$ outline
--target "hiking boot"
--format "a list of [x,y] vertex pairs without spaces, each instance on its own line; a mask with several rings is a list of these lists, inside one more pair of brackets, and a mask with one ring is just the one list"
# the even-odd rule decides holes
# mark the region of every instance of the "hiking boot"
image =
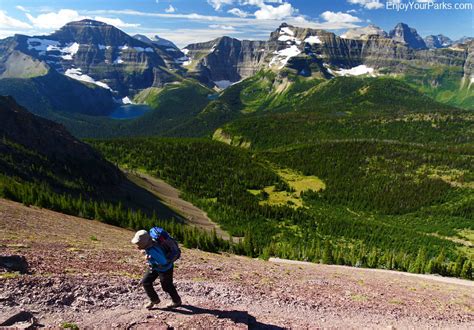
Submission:
[[154,307],[160,303],[160,300],[156,300],[158,301],[150,301],[146,303],[145,302],[144,308],[149,309],[147,310],[151,310]]
[[166,307],[170,309],[180,307],[182,304],[182,302],[180,298],[178,301],[174,301]]

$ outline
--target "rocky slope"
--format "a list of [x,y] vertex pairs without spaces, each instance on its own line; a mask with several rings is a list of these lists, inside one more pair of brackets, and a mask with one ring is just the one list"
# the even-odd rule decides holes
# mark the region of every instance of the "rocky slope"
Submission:
[[[138,282],[143,270],[143,256],[128,243],[133,232],[122,229],[45,210],[25,207],[13,202],[0,200],[0,242],[3,255],[23,255],[30,265],[30,274],[0,273],[0,324],[15,314],[18,322],[22,317],[28,322],[16,323],[14,319],[8,325],[13,326],[41,324],[47,327],[59,327],[68,324],[83,327],[146,329],[161,327],[196,328],[246,328],[265,329],[335,327],[394,328],[423,328],[434,327],[468,329],[474,326],[473,297],[469,293],[473,286],[472,282],[428,276],[334,266],[298,263],[276,263],[228,255],[212,254],[185,249],[175,271],[175,282],[184,302],[183,306],[173,311],[162,307],[149,311],[141,308],[146,296]],[[169,298],[156,285],[164,307]]]

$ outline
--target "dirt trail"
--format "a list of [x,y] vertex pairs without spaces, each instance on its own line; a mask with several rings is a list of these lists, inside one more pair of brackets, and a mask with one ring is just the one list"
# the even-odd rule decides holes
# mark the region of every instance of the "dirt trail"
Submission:
[[135,183],[151,192],[163,201],[170,207],[179,213],[184,216],[186,223],[208,231],[216,230],[218,236],[228,240],[229,238],[229,234],[220,228],[219,225],[214,222],[208,217],[206,213],[191,203],[184,200],[180,197],[181,192],[164,181],[144,173],[135,173],[125,172],[128,178]]
[[[130,245],[131,231],[45,210],[25,207],[16,203],[0,199],[0,252],[4,255],[18,254],[26,257],[31,267],[31,275],[0,274],[0,323],[17,311],[31,311],[40,323],[48,327],[59,327],[66,321],[81,327],[90,327],[130,329],[181,328],[252,328],[261,329],[334,327],[339,328],[441,328],[474,329],[474,295],[471,287],[455,282],[440,282],[428,277],[410,276],[401,273],[312,264],[276,263],[225,254],[219,255],[184,249],[182,258],[176,265],[175,280],[185,305],[173,312],[162,308],[149,311],[141,308],[146,296],[138,283],[144,267],[142,255]],[[164,305],[169,298],[159,291]]]

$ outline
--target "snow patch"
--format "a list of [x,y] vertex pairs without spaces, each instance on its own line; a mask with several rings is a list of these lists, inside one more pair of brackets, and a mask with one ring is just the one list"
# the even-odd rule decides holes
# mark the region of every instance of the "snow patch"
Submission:
[[175,60],[175,63],[182,64],[180,65],[186,66],[190,65],[192,61],[190,57],[186,56],[182,56],[184,57],[181,57]]
[[127,96],[123,98],[122,97],[121,102],[124,104],[133,104],[131,100],[130,100],[128,96]]
[[337,74],[343,76],[357,76],[361,75],[368,74],[372,76],[375,76],[374,71],[374,69],[366,66],[367,65],[361,65],[348,69],[341,69],[336,71]]
[[73,79],[85,82],[94,84],[101,87],[109,90],[112,91],[112,89],[105,83],[98,81],[95,80],[91,77],[85,74],[83,74],[80,68],[72,68],[67,70],[66,69],[65,75]]
[[[46,55],[54,57],[60,57],[65,60],[72,60],[74,55],[78,52],[80,45],[76,42],[68,44],[66,47],[60,47],[61,43],[58,41],[45,39],[33,38],[27,38],[28,50],[34,50],[38,51],[40,56],[44,56]],[[49,52],[58,52],[62,55],[46,54]]]
[[294,36],[294,31],[293,31],[288,27],[283,27],[282,29],[281,27],[280,34],[286,34],[292,36]]
[[214,82],[218,88],[223,89],[225,89],[232,85],[232,82],[228,80],[221,80],[219,81],[214,81]]
[[60,56],[65,60],[72,60],[74,55],[78,52],[80,46],[77,42],[74,43],[67,47],[60,49],[60,52],[65,55]]
[[330,74],[334,76],[337,74],[331,69],[329,64],[325,63],[323,63],[324,68],[325,67],[329,74]]
[[121,64],[125,62],[121,59],[121,58],[120,56],[118,57],[114,60],[113,64]]
[[297,45],[301,44],[301,40],[298,39],[294,37],[286,35],[281,35],[278,39],[278,41],[287,42],[287,44],[291,44],[293,42],[297,44]]
[[311,36],[307,37],[304,41],[307,43],[312,44],[322,44],[322,42],[318,36]]
[[281,69],[288,63],[289,59],[301,53],[301,52],[296,45],[294,45],[290,47],[279,51],[275,51],[274,54],[277,55],[273,57],[269,64],[269,67],[273,67],[271,66],[278,64],[276,63],[280,63],[279,69]]
[[181,52],[186,55],[189,53],[189,49],[184,48],[180,50],[182,51]]
[[97,45],[100,50],[103,50],[108,49],[106,48],[111,46],[106,46],[101,44],[99,44]]

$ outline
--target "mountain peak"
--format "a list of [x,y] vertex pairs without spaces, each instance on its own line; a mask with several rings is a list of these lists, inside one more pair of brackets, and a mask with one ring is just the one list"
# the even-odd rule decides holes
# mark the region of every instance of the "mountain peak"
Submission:
[[65,26],[83,26],[96,27],[111,26],[108,24],[103,22],[90,19],[82,19],[84,20],[75,21],[67,23]]
[[344,34],[341,35],[342,38],[349,39],[368,39],[370,35],[371,36],[373,35],[377,35],[381,37],[387,37],[387,33],[379,27],[373,24],[371,24],[365,27],[360,27],[347,30]]
[[431,49],[448,47],[452,45],[453,41],[448,37],[441,34],[437,34],[439,35],[431,35],[427,36],[424,40],[427,47]]
[[427,47],[424,41],[418,33],[416,29],[412,28],[406,24],[401,22],[396,25],[394,29],[390,31],[389,36],[394,40],[405,44],[414,49],[423,49]]

